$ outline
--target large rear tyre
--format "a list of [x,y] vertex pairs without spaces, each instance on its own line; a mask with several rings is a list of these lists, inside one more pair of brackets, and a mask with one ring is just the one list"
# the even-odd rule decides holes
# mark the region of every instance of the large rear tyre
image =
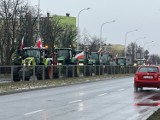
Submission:
[[75,77],[79,76],[77,74],[77,67],[72,65],[70,66],[70,65],[66,67],[68,67],[67,76],[68,77],[73,77],[74,74],[74,78]]
[[19,68],[18,67],[14,67],[13,70],[13,81],[16,82],[20,81],[20,77],[18,72],[19,70]]
[[30,77],[24,77],[26,78],[23,80],[28,81],[30,80]]
[[37,66],[36,70],[37,72],[37,80],[42,80],[43,78],[43,66]]
[[103,71],[103,66],[96,66],[96,75],[102,75]]
[[53,78],[59,78],[59,69],[55,67],[53,67],[53,72],[54,70],[53,74]]
[[87,76],[91,76],[91,66],[87,66],[89,65],[85,66],[85,70],[83,71],[85,71],[84,75]]

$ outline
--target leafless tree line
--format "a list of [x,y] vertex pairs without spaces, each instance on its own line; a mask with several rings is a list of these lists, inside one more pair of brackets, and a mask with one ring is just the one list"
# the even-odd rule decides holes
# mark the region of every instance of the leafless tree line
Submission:
[[[26,0],[1,0],[0,3],[0,65],[10,65],[12,60],[13,55],[15,58],[17,53],[16,53],[20,46],[22,38],[24,37],[24,47],[29,46],[34,46],[37,39],[38,34],[37,25],[38,11],[36,7],[30,6],[27,4]],[[63,46],[64,47],[74,47],[75,43],[76,29],[73,29],[73,26],[61,23],[61,18],[54,16],[54,17],[49,15],[49,12],[46,17],[42,17],[45,15],[40,14],[40,35],[43,41],[43,45],[48,45],[50,51],[53,51],[55,46],[59,47]]]
[[[77,30],[72,26],[61,22],[61,18],[57,16],[51,16],[49,12],[45,15],[40,14],[40,30],[38,31],[37,26],[38,11],[36,7],[30,6],[27,4],[26,0],[1,0],[0,3],[0,65],[10,65],[13,57],[18,57],[17,54],[17,50],[19,49],[21,42],[21,41],[24,36],[24,47],[30,46],[34,46],[36,42],[38,36],[38,32],[39,32],[41,37],[43,41],[43,46],[47,44],[50,52],[52,52],[53,51],[55,47],[68,47],[75,48],[77,39],[76,41]],[[100,43],[105,46],[107,45],[105,40],[100,40],[98,37],[94,36],[89,36],[88,34],[84,34],[83,37],[80,42],[80,49],[82,50],[86,49],[86,45],[90,51],[98,51],[100,47]],[[127,48],[127,53],[132,55],[133,60],[135,57],[135,51],[142,51],[143,48],[135,43],[130,43]],[[114,55],[119,54],[120,56],[124,56],[124,50],[119,51],[112,49],[113,56]],[[158,61],[155,62],[159,62],[159,60],[158,55],[154,55],[155,57],[154,58],[158,60]],[[147,55],[148,53],[149,55],[149,51],[145,51]]]

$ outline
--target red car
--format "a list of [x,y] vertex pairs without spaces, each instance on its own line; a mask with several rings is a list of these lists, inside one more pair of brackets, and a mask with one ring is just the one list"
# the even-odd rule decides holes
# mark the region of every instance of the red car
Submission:
[[134,81],[134,90],[137,91],[139,90],[139,87],[142,91],[143,89],[143,87],[158,88],[160,88],[160,66],[140,66],[137,70],[135,74]]

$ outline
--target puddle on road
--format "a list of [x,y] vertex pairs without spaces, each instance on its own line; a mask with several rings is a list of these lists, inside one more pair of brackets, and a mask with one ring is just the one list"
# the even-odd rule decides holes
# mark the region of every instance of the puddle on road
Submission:
[[153,107],[160,106],[160,91],[159,90],[157,91],[145,90],[147,91],[143,90],[145,91],[135,93],[134,96],[134,102],[135,100],[134,106],[152,106]]
[[155,102],[153,103],[136,103],[133,105],[138,106],[154,106],[152,107],[156,106],[160,106],[160,102]]

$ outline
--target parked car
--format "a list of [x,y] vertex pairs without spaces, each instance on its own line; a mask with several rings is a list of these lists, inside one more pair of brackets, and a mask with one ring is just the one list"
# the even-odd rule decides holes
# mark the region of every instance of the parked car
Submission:
[[160,88],[160,66],[140,66],[137,70],[135,74],[134,81],[134,89],[136,92],[140,89],[141,90],[143,90],[144,87],[155,88]]

